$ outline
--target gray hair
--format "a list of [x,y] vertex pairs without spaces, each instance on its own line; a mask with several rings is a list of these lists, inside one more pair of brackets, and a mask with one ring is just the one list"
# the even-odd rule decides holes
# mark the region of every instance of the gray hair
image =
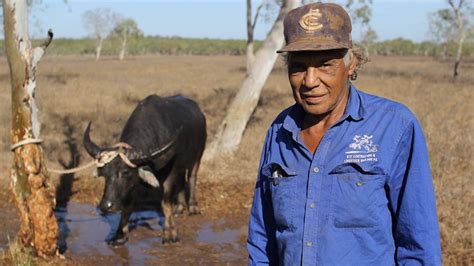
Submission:
[[345,55],[344,54],[343,60],[346,67],[350,67],[349,66],[352,62],[353,58],[353,54],[352,49],[349,49]]
[[363,46],[361,44],[355,43],[354,43],[352,49],[348,50],[348,54],[347,52],[343,59],[346,66],[347,67],[349,66],[352,61],[354,56],[357,60],[356,70],[357,68],[357,70],[361,68],[361,66],[369,61],[367,49]]
[[347,54],[351,54],[349,56],[349,65],[351,61],[352,62],[353,58],[351,57],[355,57],[357,61],[356,66],[354,72],[350,77],[351,80],[356,80],[358,75],[358,71],[361,69],[362,65],[363,65],[369,61],[368,52],[367,48],[362,45],[358,43],[354,43],[352,49],[348,52],[344,58],[344,61],[347,68],[348,64],[346,62],[346,58]]

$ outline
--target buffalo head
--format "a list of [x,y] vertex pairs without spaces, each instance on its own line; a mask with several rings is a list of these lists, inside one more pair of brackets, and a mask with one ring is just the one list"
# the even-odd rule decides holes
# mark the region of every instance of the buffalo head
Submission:
[[159,187],[158,181],[147,165],[153,158],[158,157],[170,148],[173,144],[174,140],[162,147],[149,152],[138,151],[129,145],[123,143],[112,147],[102,148],[95,144],[90,138],[90,131],[91,123],[89,123],[84,133],[83,140],[83,144],[88,154],[99,162],[97,172],[97,176],[103,176],[105,179],[104,193],[98,207],[103,213],[107,213],[119,211],[131,201],[131,190],[142,180],[154,187]]

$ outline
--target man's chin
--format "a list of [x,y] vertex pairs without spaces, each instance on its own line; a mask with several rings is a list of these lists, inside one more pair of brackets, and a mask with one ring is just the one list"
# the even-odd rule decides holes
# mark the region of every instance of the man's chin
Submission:
[[302,105],[302,106],[306,114],[316,116],[320,116],[329,113],[329,110],[322,105],[320,104],[308,104],[306,103]]

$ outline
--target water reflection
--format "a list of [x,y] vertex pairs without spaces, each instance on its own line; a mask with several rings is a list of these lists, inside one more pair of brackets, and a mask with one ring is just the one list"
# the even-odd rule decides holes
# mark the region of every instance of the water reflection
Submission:
[[91,205],[69,202],[66,208],[60,208],[55,212],[60,229],[59,245],[62,253],[67,257],[72,255],[92,257],[97,256],[107,257],[107,263],[111,265],[144,265],[148,263],[154,264],[158,261],[169,260],[174,262],[181,259],[205,265],[221,262],[241,262],[244,247],[243,242],[247,231],[246,226],[224,219],[214,220],[201,216],[184,216],[180,224],[182,228],[182,241],[176,244],[165,246],[161,244],[161,233],[164,217],[155,211],[147,211],[135,212],[131,215],[129,225],[130,234],[128,242],[124,245],[116,248],[108,246],[106,242],[113,236],[119,224],[120,214],[101,216],[97,208]]
[[[115,233],[118,227],[120,218],[120,214],[100,215],[100,211],[92,205],[70,202],[67,208],[58,208],[55,212],[60,230],[60,236],[58,243],[61,253],[69,252],[76,255],[85,255],[90,256],[98,253],[104,256],[114,256],[118,255],[121,259],[133,265],[138,264],[144,264],[145,260],[151,256],[143,252],[152,248],[153,244],[161,243],[161,238],[157,237],[153,237],[141,240],[131,237],[125,246],[114,248],[110,247],[106,243]],[[137,226],[143,226],[151,230],[160,231],[164,218],[155,211],[141,211],[132,213],[129,222],[129,229],[131,233]]]

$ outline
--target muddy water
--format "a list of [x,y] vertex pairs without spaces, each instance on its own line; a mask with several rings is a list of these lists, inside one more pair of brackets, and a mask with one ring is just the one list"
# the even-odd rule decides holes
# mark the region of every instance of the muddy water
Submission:
[[[197,238],[196,241],[204,243],[211,244],[217,252],[221,252],[222,258],[226,261],[231,261],[241,259],[239,255],[232,251],[239,250],[241,245],[238,242],[238,238],[240,234],[244,233],[244,228],[232,229],[226,228],[226,222],[224,218],[216,222],[207,222],[203,225],[201,227],[197,234]],[[228,248],[221,249],[221,247],[227,247]]]
[[242,240],[246,233],[245,225],[237,225],[223,218],[218,220],[206,219],[203,215],[190,217],[184,216],[177,219],[181,239],[180,243],[169,245],[161,245],[161,234],[163,217],[156,212],[150,211],[134,212],[130,219],[130,230],[129,241],[123,246],[114,249],[106,244],[106,240],[110,238],[118,227],[119,215],[100,216],[95,206],[71,202],[66,209],[61,209],[56,212],[61,231],[60,248],[66,257],[83,257],[100,258],[111,265],[143,265],[184,262],[193,262],[204,265],[209,263],[216,264],[222,263],[236,265],[245,263],[245,252]]

